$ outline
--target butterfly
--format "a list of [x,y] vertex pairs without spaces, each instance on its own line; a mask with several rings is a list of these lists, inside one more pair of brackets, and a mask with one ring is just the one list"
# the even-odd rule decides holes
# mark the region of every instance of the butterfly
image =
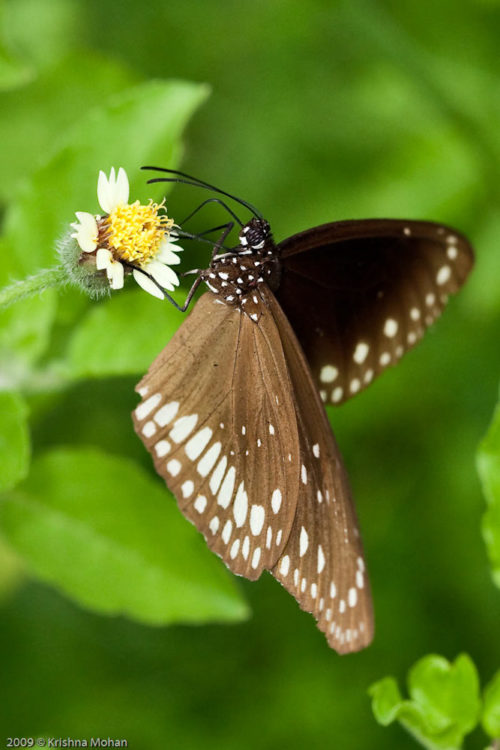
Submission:
[[136,388],[142,399],[132,415],[136,431],[153,457],[155,468],[175,496],[181,511],[202,532],[208,545],[234,573],[255,581],[266,569],[295,597],[301,608],[313,614],[329,645],[341,654],[360,650],[372,641],[374,629],[373,606],[358,523],[346,471],[325,411],[325,404],[338,405],[357,394],[414,346],[443,310],[450,294],[457,292],[472,268],[474,257],[468,239],[452,228],[425,221],[373,219],[335,222],[314,227],[275,244],[268,221],[249,203],[183,173],[160,169],[176,176],[151,180],[186,182],[234,199],[254,214],[243,224],[220,197],[216,198],[240,224],[237,245],[229,248],[223,244],[235,221],[228,222],[207,269],[199,270],[185,309],[199,283],[208,288]]

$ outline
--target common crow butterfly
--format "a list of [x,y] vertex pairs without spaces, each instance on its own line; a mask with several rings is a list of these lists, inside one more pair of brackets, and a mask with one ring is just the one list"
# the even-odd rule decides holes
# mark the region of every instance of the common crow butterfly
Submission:
[[184,173],[162,170],[175,176],[150,180],[187,182],[236,200],[254,215],[244,225],[220,198],[208,199],[220,202],[240,224],[238,245],[227,248],[223,244],[234,224],[229,221],[215,247],[208,269],[199,271],[186,305],[200,282],[209,287],[136,388],[143,399],[134,412],[135,429],[153,457],[156,469],[176,498],[182,512],[202,532],[210,548],[220,556],[231,571],[255,581],[267,569],[296,598],[301,608],[313,614],[331,646],[340,653],[355,652],[371,643],[374,628],[371,596],[355,510],[345,469],[323,405],[340,404],[363,389],[416,344],[466,278],[473,264],[473,250],[465,237],[452,228],[425,221],[375,219],[333,222],[309,229],[275,244],[269,225],[251,205]]

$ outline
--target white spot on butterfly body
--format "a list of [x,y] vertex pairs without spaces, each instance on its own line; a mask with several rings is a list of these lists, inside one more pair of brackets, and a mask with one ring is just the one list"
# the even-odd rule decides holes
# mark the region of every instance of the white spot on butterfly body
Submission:
[[156,413],[153,418],[161,428],[165,426],[176,416],[179,406],[179,402],[173,401],[161,407]]
[[389,317],[385,322],[383,331],[386,337],[393,338],[397,333],[398,329],[398,325],[397,321]]
[[250,515],[250,527],[251,531],[254,536],[258,536],[261,532],[264,524],[265,518],[265,511],[263,506],[254,504],[251,508]]
[[216,533],[219,527],[220,522],[218,517],[214,516],[211,520],[209,524],[209,528],[212,532],[214,534]]
[[160,402],[162,397],[160,393],[157,393],[152,396],[142,403],[136,408],[135,413],[136,418],[140,421],[150,414],[150,413]]
[[244,487],[244,482],[241,482],[238,488],[233,507],[233,514],[237,527],[239,528],[243,526],[247,517],[248,507],[248,497]]
[[450,278],[451,274],[451,270],[449,266],[445,265],[440,268],[436,276],[436,282],[440,285],[445,284]]
[[164,456],[170,451],[171,447],[170,443],[166,440],[161,440],[156,443],[155,448],[156,453],[158,458],[160,458]]
[[258,566],[260,560],[261,552],[261,548],[257,547],[254,551],[251,564],[252,568],[256,569]]
[[303,557],[307,551],[309,543],[308,535],[306,530],[303,525],[301,528],[299,543],[299,557]]
[[207,499],[204,495],[199,495],[196,499],[194,503],[194,507],[197,512],[201,514],[202,513],[203,513],[206,508],[207,504]]
[[185,452],[188,457],[189,458],[194,461],[199,457],[207,445],[212,436],[213,432],[211,428],[207,426],[198,431],[188,442],[185,447]]
[[312,449],[313,451],[314,456],[317,458],[319,458],[320,454],[320,447],[318,443],[314,444]]
[[146,422],[143,427],[142,430],[143,435],[148,438],[153,436],[156,432],[157,428],[153,421],[149,420],[151,421]]
[[363,364],[367,356],[369,351],[369,347],[367,343],[361,341],[357,345],[353,355],[353,360],[359,364]]
[[338,375],[338,369],[331,365],[326,365],[321,368],[320,374],[320,380],[325,383],[330,383],[334,381]]
[[181,469],[181,463],[176,459],[172,459],[167,463],[166,467],[168,472],[173,476],[177,476],[179,473]]
[[231,500],[234,488],[235,481],[236,471],[235,467],[231,467],[227,472],[219,492],[218,497],[217,503],[225,509],[228,507]]
[[184,498],[188,497],[193,493],[194,489],[194,484],[192,480],[187,480],[182,484],[181,488],[182,494]]
[[199,462],[197,466],[197,471],[201,476],[206,477],[212,469],[220,453],[222,447],[220,442],[215,442],[210,448],[207,452],[202,458]]
[[282,500],[282,494],[280,489],[275,489],[272,494],[271,500],[272,510],[276,515],[279,511],[281,506]]
[[198,415],[196,414],[180,417],[175,423],[169,434],[172,440],[177,443],[183,442],[193,430],[198,420]]
[[323,550],[321,545],[318,545],[318,549],[317,552],[318,556],[317,563],[317,571],[319,575],[323,570],[325,565],[325,558]]
[[227,464],[227,457],[223,456],[219,462],[217,466],[213,472],[209,482],[210,489],[214,495],[218,492],[219,488],[226,470]]
[[219,278],[224,279],[222,280],[226,280],[229,278],[229,274],[226,272],[219,272],[218,274]]

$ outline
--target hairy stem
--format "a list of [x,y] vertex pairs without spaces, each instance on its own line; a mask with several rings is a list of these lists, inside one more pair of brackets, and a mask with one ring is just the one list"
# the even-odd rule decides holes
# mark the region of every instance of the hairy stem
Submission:
[[54,268],[42,270],[36,274],[23,280],[14,282],[8,286],[0,290],[0,309],[8,306],[25,298],[39,294],[49,288],[66,285],[67,279],[67,275],[62,267],[56,267]]

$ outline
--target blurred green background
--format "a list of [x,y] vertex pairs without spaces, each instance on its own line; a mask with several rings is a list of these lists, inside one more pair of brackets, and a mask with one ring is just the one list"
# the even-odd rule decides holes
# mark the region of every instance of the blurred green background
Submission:
[[[229,750],[233,748],[410,748],[416,745],[399,727],[380,728],[372,717],[367,687],[388,672],[403,680],[409,666],[425,653],[471,654],[485,682],[499,666],[500,593],[493,584],[480,526],[484,503],[474,464],[477,445],[487,428],[497,398],[499,370],[500,272],[500,81],[498,63],[500,4],[495,0],[347,2],[288,0],[282,2],[197,0],[136,2],[101,0],[9,0],[0,5],[3,39],[0,55],[2,172],[0,197],[5,218],[5,253],[16,244],[15,261],[1,283],[51,264],[54,249],[45,241],[61,234],[60,214],[49,232],[44,223],[72,187],[49,182],[61,162],[67,132],[88,134],[88,169],[73,173],[89,196],[95,196],[96,152],[109,146],[109,165],[121,166],[119,137],[96,145],[91,138],[95,110],[112,97],[153,79],[179,79],[207,85],[185,109],[184,120],[200,104],[184,134],[183,168],[256,204],[271,223],[277,239],[315,224],[345,218],[380,216],[432,219],[448,223],[468,234],[477,250],[478,264],[467,286],[416,350],[356,399],[329,414],[351,478],[363,533],[376,607],[376,639],[368,651],[342,658],[331,652],[311,619],[268,574],[255,584],[239,579],[236,584],[252,613],[236,624],[149,626],[125,617],[96,614],[31,575],[6,541],[0,549],[0,736],[111,736],[128,738],[129,747]],[[93,345],[71,344],[72,329],[89,311],[89,302],[69,291],[59,304],[57,316],[43,303],[53,328],[17,334],[10,317],[5,325],[19,361],[2,375],[9,388],[18,377],[28,401],[34,458],[55,446],[88,446],[128,458],[154,478],[150,461],[133,432],[129,414],[136,400],[132,389],[143,367],[92,367]],[[144,138],[130,139],[138,166],[147,159],[165,166],[165,149],[153,141],[170,112],[151,106],[144,114]],[[179,325],[183,317],[153,301],[145,327],[129,335],[128,350],[140,349],[153,329],[152,349]],[[169,195],[168,206],[175,219],[187,214],[203,196],[180,186]],[[68,344],[81,369],[60,389],[57,385]],[[64,207],[68,223],[74,210],[98,210],[92,202]],[[24,314],[38,325],[42,308],[29,303]],[[199,219],[199,229],[220,218],[215,209]],[[133,193],[147,195],[142,177],[135,177]],[[473,735],[467,747],[484,747],[484,737]],[[202,262],[199,248],[188,265]]]

